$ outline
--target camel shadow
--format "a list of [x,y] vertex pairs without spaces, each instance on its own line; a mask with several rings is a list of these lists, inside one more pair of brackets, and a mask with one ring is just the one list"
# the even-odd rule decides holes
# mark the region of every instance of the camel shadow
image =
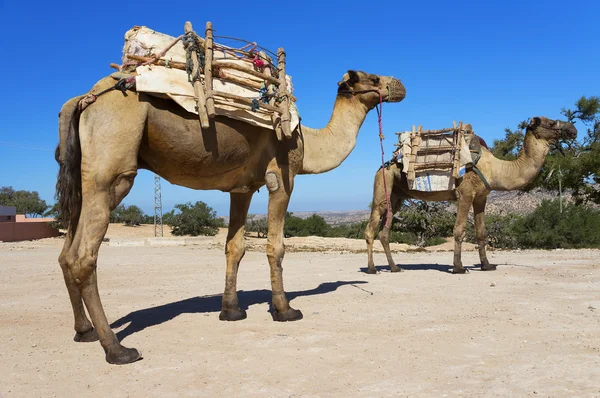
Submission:
[[[402,268],[406,271],[420,271],[433,270],[446,273],[452,273],[453,266],[451,265],[439,264],[396,264]],[[377,272],[391,272],[389,265],[383,266],[376,266]],[[472,266],[465,266],[464,268],[470,271],[477,269],[480,267]],[[367,273],[368,267],[361,267],[359,272]]]
[[[135,311],[115,321],[111,324],[111,328],[118,328],[128,323],[126,328],[117,333],[117,337],[120,341],[133,334],[150,327],[158,325],[171,320],[182,314],[221,312],[222,294],[216,294],[198,297],[194,297],[179,301]],[[298,297],[324,294],[332,292],[345,285],[362,284],[369,283],[366,281],[339,281],[322,283],[314,289],[292,292],[286,294],[290,301]],[[257,304],[267,303],[271,303],[271,290],[262,289],[261,290],[243,291],[238,291],[238,296],[241,309],[247,310],[249,306]],[[269,311],[272,310],[270,304]]]

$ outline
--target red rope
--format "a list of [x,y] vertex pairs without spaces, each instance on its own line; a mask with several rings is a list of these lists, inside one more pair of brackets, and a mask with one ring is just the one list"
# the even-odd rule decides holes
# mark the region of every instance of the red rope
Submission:
[[383,141],[384,137],[383,133],[382,120],[382,109],[383,105],[382,96],[381,92],[379,92],[379,102],[378,115],[379,133],[381,152],[382,166],[381,170],[382,174],[386,204],[387,213],[386,218],[386,228],[389,227],[392,217],[390,205],[390,199],[388,194],[386,181],[385,176],[385,163]]

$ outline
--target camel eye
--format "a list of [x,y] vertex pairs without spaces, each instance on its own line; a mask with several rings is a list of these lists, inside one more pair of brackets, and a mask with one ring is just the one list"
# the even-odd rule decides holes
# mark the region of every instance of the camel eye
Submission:
[[380,78],[376,76],[375,77],[371,77],[371,82],[372,80],[373,84],[378,85],[380,82]]

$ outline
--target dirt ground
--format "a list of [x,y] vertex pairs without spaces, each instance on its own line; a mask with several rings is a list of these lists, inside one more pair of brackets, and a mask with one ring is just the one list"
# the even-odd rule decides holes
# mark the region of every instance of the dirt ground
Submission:
[[[182,242],[169,237],[163,241],[186,245],[170,246],[139,240],[152,234],[142,229],[120,231],[113,225],[99,253],[99,285],[107,314],[124,345],[142,350],[145,359],[126,366],[108,366],[99,343],[75,343],[70,303],[57,261],[62,239],[0,244],[0,397],[147,397],[316,397],[323,396],[356,397],[596,397],[600,396],[600,250],[513,251],[491,252],[489,257],[499,266],[496,272],[482,272],[475,268],[465,275],[450,275],[451,252],[395,252],[395,258],[407,271],[395,274],[389,273],[383,253],[375,256],[382,271],[377,275],[365,275],[366,259],[363,242],[327,241],[318,237],[285,241],[291,249],[284,259],[284,282],[293,307],[303,310],[304,320],[287,323],[273,322],[269,313],[270,281],[263,240],[248,239],[253,249],[243,258],[238,281],[241,305],[247,308],[248,319],[237,322],[219,322],[220,299],[224,284],[225,263],[222,236]],[[462,262],[467,266],[477,263],[477,252],[465,251]]]

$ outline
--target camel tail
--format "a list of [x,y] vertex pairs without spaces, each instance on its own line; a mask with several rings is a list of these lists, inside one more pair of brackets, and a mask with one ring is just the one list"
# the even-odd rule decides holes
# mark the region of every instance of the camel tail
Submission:
[[60,218],[65,226],[72,234],[76,230],[82,204],[81,171],[81,152],[79,132],[80,111],[78,105],[80,97],[76,97],[66,103],[61,110],[59,117],[59,144],[56,149],[55,156],[56,160],[59,164],[59,169],[56,187],[56,198],[58,201],[60,209]]

